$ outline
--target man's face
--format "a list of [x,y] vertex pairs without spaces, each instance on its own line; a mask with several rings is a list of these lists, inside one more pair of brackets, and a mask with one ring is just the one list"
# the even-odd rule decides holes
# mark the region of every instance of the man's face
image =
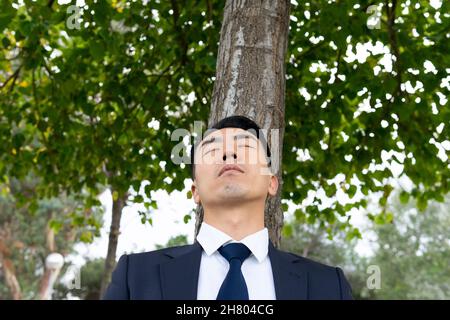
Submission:
[[267,194],[275,195],[278,187],[277,178],[269,173],[265,147],[253,134],[245,130],[237,128],[225,128],[213,132],[205,137],[195,151],[195,177],[192,189],[195,202],[205,205],[223,204],[227,203],[233,205],[240,201],[265,200]]

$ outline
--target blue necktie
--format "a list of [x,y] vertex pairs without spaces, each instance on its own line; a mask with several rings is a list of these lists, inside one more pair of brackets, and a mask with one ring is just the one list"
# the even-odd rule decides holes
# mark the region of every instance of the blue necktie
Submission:
[[217,297],[217,300],[249,300],[247,286],[241,270],[242,263],[251,253],[249,249],[242,243],[232,243],[222,247],[217,251],[230,263],[230,267],[225,279],[222,284]]

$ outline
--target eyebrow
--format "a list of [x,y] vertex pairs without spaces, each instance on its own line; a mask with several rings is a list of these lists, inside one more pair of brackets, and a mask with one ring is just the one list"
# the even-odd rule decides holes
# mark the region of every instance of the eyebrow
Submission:
[[[203,147],[214,142],[218,142],[222,141],[222,137],[217,137],[213,136],[207,140],[205,140],[201,143],[200,147]],[[249,138],[254,140],[257,141],[257,139],[254,135],[250,134],[239,134],[237,135],[236,135],[232,138],[236,141],[237,140]]]
[[212,143],[217,140],[216,139],[215,137],[214,137],[209,138],[208,140],[204,140],[200,145],[201,148],[208,144]]

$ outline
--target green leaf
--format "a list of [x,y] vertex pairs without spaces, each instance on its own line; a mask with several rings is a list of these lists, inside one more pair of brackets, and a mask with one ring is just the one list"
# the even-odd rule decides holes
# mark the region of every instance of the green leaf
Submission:
[[282,232],[284,237],[291,237],[293,232],[293,230],[292,225],[288,224],[285,224],[283,227]]
[[80,241],[86,243],[92,243],[93,239],[93,233],[89,231],[84,231],[80,236]]
[[35,214],[38,209],[38,204],[36,200],[32,200],[28,208],[28,209],[31,214]]
[[58,221],[53,219],[49,221],[49,226],[54,232],[56,234],[62,229],[63,225],[64,224],[60,221]]
[[353,228],[348,232],[347,232],[346,236],[346,240],[349,241],[350,241],[356,238],[357,239],[362,239],[362,236],[358,228]]
[[104,44],[99,41],[91,41],[89,44],[89,51],[92,56],[95,60],[100,60],[104,57],[105,51]]
[[362,184],[361,191],[366,197],[369,193],[369,188],[368,186],[364,184],[363,186]]
[[32,22],[27,20],[22,20],[19,24],[19,30],[20,30],[22,34],[26,35],[30,35],[30,33],[32,29]]
[[350,199],[352,199],[354,196],[357,190],[357,187],[355,185],[351,185],[348,190],[347,193]]
[[111,12],[111,6],[109,2],[110,1],[98,1],[93,4],[93,8],[95,12],[95,17],[94,15],[95,20],[98,24],[102,26],[108,26],[106,25],[110,22],[109,16]]
[[330,185],[329,184],[325,184],[324,186],[325,194],[326,192],[327,197],[331,197],[335,195],[336,193],[336,186],[334,183]]
[[25,136],[23,134],[19,133],[18,133],[13,136],[12,140],[14,148],[19,149],[23,144],[25,140]]
[[72,223],[74,226],[79,227],[84,226],[85,222],[85,217],[82,215],[77,215],[72,218]]
[[10,46],[11,42],[10,41],[7,37],[4,37],[2,40],[3,47],[6,49]]
[[391,212],[387,212],[386,215],[385,222],[388,223],[392,223],[394,218],[393,213]]
[[408,192],[404,191],[403,190],[400,194],[399,198],[401,202],[401,203],[405,204],[408,203],[409,199],[409,195],[410,196]]
[[11,2],[10,0],[3,0],[1,1],[0,10],[0,33],[2,33],[5,28],[10,24],[15,16],[17,11],[12,7]]
[[387,197],[384,195],[380,197],[379,202],[380,206],[385,206],[387,202]]
[[427,200],[423,194],[421,194],[417,199],[416,205],[417,203],[417,209],[418,207],[419,211],[425,211],[425,210],[427,207]]
[[305,216],[306,216],[304,212],[300,209],[296,209],[294,213],[295,217],[297,221],[302,222],[305,220]]

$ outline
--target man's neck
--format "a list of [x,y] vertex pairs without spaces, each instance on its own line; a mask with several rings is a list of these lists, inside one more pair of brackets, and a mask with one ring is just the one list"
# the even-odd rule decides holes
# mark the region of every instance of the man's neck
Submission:
[[204,222],[205,222],[227,234],[235,240],[239,241],[247,236],[264,229],[264,205],[250,204],[238,206],[234,207],[219,206],[221,207],[204,207]]

